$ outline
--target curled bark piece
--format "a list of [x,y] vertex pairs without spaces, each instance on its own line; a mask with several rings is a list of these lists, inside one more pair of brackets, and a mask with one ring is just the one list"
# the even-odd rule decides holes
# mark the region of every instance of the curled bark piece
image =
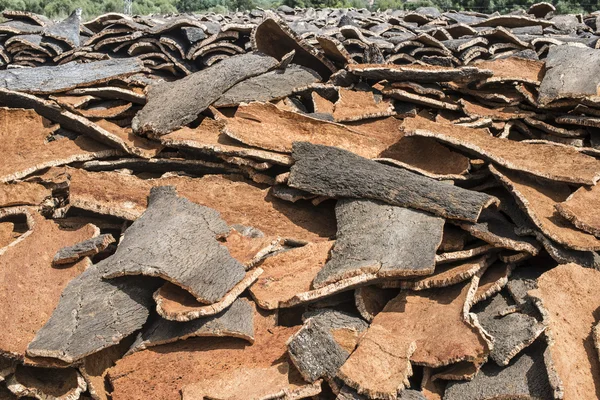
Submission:
[[366,286],[358,288],[354,291],[355,303],[357,309],[363,318],[368,321],[372,321],[377,314],[383,310],[388,301],[395,297],[397,295],[397,291],[393,289],[383,289],[377,286]]
[[53,265],[70,264],[84,257],[92,256],[104,250],[110,244],[116,242],[113,236],[109,234],[104,234],[94,238],[75,244],[77,245],[61,248],[55,255],[52,261]]
[[143,64],[135,58],[114,59],[89,63],[69,63],[58,66],[47,66],[30,69],[6,70],[0,72],[0,87],[8,90],[38,94],[50,94],[58,92],[62,92],[82,86],[89,86],[106,82],[110,80],[135,74],[143,71]]
[[18,366],[14,374],[7,381],[7,387],[11,392],[19,397],[32,397],[41,400],[65,400],[78,399],[81,393],[85,392],[87,388],[86,382],[76,369],[71,368],[63,369],[52,369]]
[[565,201],[555,205],[556,210],[578,228],[599,238],[600,234],[600,220],[594,211],[600,203],[600,196],[596,195],[600,188],[594,185],[590,188],[583,186],[571,194]]
[[500,138],[494,138],[481,129],[468,128],[450,124],[445,124],[433,122],[421,117],[406,119],[404,125],[405,135],[410,136],[433,137],[442,142],[467,151],[473,152],[483,158],[497,163],[506,168],[525,172],[532,175],[562,182],[594,185],[600,178],[600,162],[594,158],[580,153],[574,149],[542,143],[523,143]]
[[369,64],[350,64],[347,68],[352,73],[356,75],[371,79],[384,79],[392,81],[434,82],[461,81],[473,81],[492,76],[492,71],[475,67],[467,67],[453,68],[423,65]]
[[[421,212],[369,200],[349,200],[343,199],[338,201],[336,208],[336,216],[338,227],[337,238],[329,260],[313,281],[313,287],[317,289],[358,275],[369,273],[385,278],[412,277],[434,273],[435,253],[442,239],[444,220]],[[379,241],[380,237],[386,237],[385,246]]]
[[110,99],[116,99],[138,104],[146,104],[146,95],[135,90],[131,90],[115,86],[106,86],[104,87],[82,88],[74,89],[68,92],[67,95],[84,96],[91,96]]
[[159,84],[150,88],[146,105],[138,113],[132,122],[132,127],[135,133],[151,135],[159,137],[190,123],[194,120],[226,91],[237,83],[245,79],[262,74],[277,66],[277,59],[258,53],[249,53],[228,58],[219,64],[195,73],[175,82]]
[[180,340],[185,340],[192,337],[206,337],[210,336],[219,337],[233,337],[246,340],[252,344],[254,341],[254,328],[253,319],[255,311],[253,303],[245,299],[238,299],[226,309],[219,313],[205,318],[198,319],[188,322],[184,322],[168,321],[164,319],[158,319],[140,333],[128,352],[129,354],[146,349],[150,347],[174,342]]
[[[229,254],[228,250],[217,241],[218,237],[226,235],[230,229],[215,210],[197,205],[186,199],[178,197],[174,187],[159,187],[151,189],[147,209],[128,229],[116,252],[103,266],[103,278],[110,278],[129,275],[145,275],[163,278],[187,290],[200,302],[211,304],[221,300],[228,291],[244,277],[244,267]],[[189,243],[202,243],[202,249],[189,245]],[[157,236],[158,226],[162,234]]]
[[71,47],[75,48],[80,46],[80,25],[82,21],[82,8],[78,8],[73,11],[69,17],[57,23],[51,24],[47,24],[43,32],[44,36],[67,43]]
[[501,291],[506,285],[511,274],[515,267],[515,264],[507,264],[503,262],[498,262],[486,269],[481,276],[477,289],[473,295],[472,304],[475,304],[484,300]]
[[[393,205],[413,208],[430,212],[439,216],[470,221],[476,221],[482,209],[498,201],[494,197],[445,184],[410,172],[377,163],[363,158],[341,149],[302,142],[296,142],[293,148],[293,158],[297,161],[292,168],[288,185],[314,194],[331,197],[367,198],[383,201]],[[460,205],[452,199],[461,198]],[[394,187],[393,192],[387,189]]]
[[439,265],[451,262],[464,260],[483,254],[487,253],[493,250],[495,248],[491,245],[487,244],[475,244],[465,249],[453,252],[447,252],[436,255],[436,265]]

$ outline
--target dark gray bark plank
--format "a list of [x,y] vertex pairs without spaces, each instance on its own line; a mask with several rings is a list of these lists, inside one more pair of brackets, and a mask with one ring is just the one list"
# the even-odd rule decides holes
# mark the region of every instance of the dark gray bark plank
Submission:
[[57,23],[46,26],[43,32],[44,36],[67,43],[70,47],[75,48],[80,46],[80,25],[82,21],[82,9],[78,8],[72,12],[70,16],[64,20]]
[[379,64],[350,64],[347,69],[353,74],[370,79],[375,79],[379,80],[384,79],[395,81],[430,82],[463,81],[473,81],[493,76],[493,71],[470,66],[466,67],[454,68],[425,65],[399,65],[387,64],[383,65]]
[[291,169],[288,185],[314,194],[331,197],[365,198],[383,201],[393,205],[413,208],[430,212],[443,217],[476,222],[482,209],[498,201],[494,197],[484,194],[463,189],[422,176],[408,171],[371,161],[339,148],[311,144],[306,142],[294,142],[292,157],[297,161]]
[[246,340],[252,344],[254,341],[254,325],[253,321],[255,309],[253,303],[245,299],[237,299],[230,307],[216,315],[197,319],[188,322],[170,321],[160,318],[158,319],[142,332],[138,336],[128,352],[130,354],[134,352],[143,350],[149,347],[170,343],[180,340],[184,340],[191,337],[204,337],[208,336],[219,337],[234,337]]
[[415,277],[434,273],[436,251],[442,241],[444,220],[426,213],[370,200],[341,199],[336,206],[337,238],[329,260],[313,281],[313,287],[318,288],[355,276],[367,273],[376,274],[382,278]]
[[70,90],[82,86],[90,86],[143,71],[143,64],[135,58],[115,59],[86,63],[78,63],[74,62],[56,66],[46,66],[34,68],[14,69],[0,71],[0,87],[10,90],[38,94],[48,94]]
[[146,321],[153,303],[152,294],[160,283],[153,280],[142,280],[138,277],[127,277],[114,280],[103,280],[100,273],[106,265],[107,260],[90,267],[83,273],[71,281],[62,294],[59,302],[48,322],[39,330],[27,349],[27,354],[32,357],[50,357],[72,363],[84,357],[116,344],[121,340],[141,328]]
[[60,249],[53,258],[53,265],[59,265],[72,263],[84,257],[94,255],[107,248],[107,246],[115,241],[114,237],[110,234],[103,234],[101,235],[71,246]]
[[284,70],[274,70],[258,76],[250,78],[239,83],[227,90],[213,105],[217,107],[226,107],[239,105],[241,103],[248,103],[254,101],[267,102],[265,101],[277,100],[291,95],[295,89],[307,86],[313,83],[320,82],[320,76],[313,71],[307,68],[295,65],[292,65]]
[[163,278],[187,290],[200,302],[210,304],[217,302],[237,283],[245,277],[245,268],[241,263],[232,257],[227,249],[218,242],[217,237],[225,236],[230,229],[216,210],[195,204],[184,198],[178,198],[174,187],[165,186],[151,189],[147,209],[127,230],[116,252],[104,266],[104,278],[111,278],[128,275],[145,275]]
[[175,82],[165,83],[156,86],[152,86],[148,94],[147,103],[142,110],[138,112],[132,123],[132,127],[136,133],[143,133],[158,136],[162,136],[195,120],[201,112],[207,108],[231,87],[245,79],[262,74],[276,67],[278,63],[275,58],[259,53],[249,53],[228,58],[216,65],[190,75]]

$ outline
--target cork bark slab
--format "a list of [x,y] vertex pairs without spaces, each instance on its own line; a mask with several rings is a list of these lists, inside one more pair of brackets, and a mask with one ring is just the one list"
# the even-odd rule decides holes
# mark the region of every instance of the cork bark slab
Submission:
[[517,357],[512,363],[503,368],[491,363],[485,364],[480,371],[471,381],[455,382],[449,382],[444,394],[444,400],[487,400],[504,398],[509,399],[555,399],[545,359],[543,347],[536,345]]
[[208,304],[216,303],[236,284],[243,279],[245,273],[244,266],[232,257],[226,247],[219,244],[217,238],[227,235],[230,229],[216,210],[195,204],[183,197],[178,197],[174,187],[165,186],[152,188],[148,200],[148,208],[127,230],[115,254],[104,264],[103,277],[108,278],[130,275],[144,275],[162,278],[187,290],[199,301]]
[[[487,195],[463,189],[400,169],[376,163],[341,149],[302,142],[296,142],[293,149],[293,157],[296,161],[291,170],[288,185],[311,193],[329,197],[367,198],[386,202],[393,205],[407,207],[430,212],[439,216],[475,222],[483,208],[495,202],[496,199]],[[455,199],[461,198],[459,204]]]
[[409,92],[409,91],[396,88],[391,88],[389,89],[384,89],[383,92],[385,95],[404,102],[417,104],[432,108],[444,110],[457,111],[461,109],[460,105],[448,101],[440,100],[430,97]]
[[86,63],[69,63],[57,66],[44,66],[33,69],[13,69],[0,72],[0,87],[10,90],[36,94],[50,94],[58,92],[62,92],[82,86],[89,86],[106,82],[115,79],[135,74],[143,71],[143,64],[135,58],[122,58]]
[[177,81],[152,86],[147,95],[147,103],[131,122],[134,133],[151,135],[159,137],[190,123],[203,111],[219,98],[222,94],[237,83],[245,79],[265,73],[277,65],[277,59],[258,53],[248,53],[227,58],[216,65],[190,75]]
[[600,250],[600,241],[592,235],[581,231],[572,226],[569,221],[560,215],[555,209],[555,205],[566,200],[570,194],[570,189],[567,184],[542,182],[502,169],[489,166],[492,172],[513,195],[521,208],[525,211],[535,225],[549,238],[570,249],[582,251]]
[[[359,336],[367,327],[367,323],[357,317],[331,310],[319,313],[309,318],[300,330],[290,337],[287,343],[289,356],[293,363],[305,380],[309,382],[314,382],[321,378],[331,381],[336,377],[339,369],[344,363],[354,349]],[[350,342],[348,343],[347,335],[350,335]]]
[[169,321],[161,318],[157,319],[140,333],[131,347],[128,354],[146,349],[151,347],[174,342],[180,340],[185,340],[192,337],[233,337],[247,340],[251,345],[254,341],[254,325],[253,321],[255,310],[254,304],[246,299],[237,299],[230,307],[215,315],[187,322]]
[[295,65],[290,65],[284,70],[274,70],[258,76],[250,78],[239,83],[227,90],[213,105],[216,107],[227,107],[236,106],[242,103],[249,103],[253,101],[265,102],[282,99],[292,94],[298,88],[309,86],[310,84],[320,82],[320,76],[313,71],[307,68]]
[[84,257],[92,256],[104,250],[109,244],[116,242],[113,236],[109,234],[103,234],[76,244],[72,246],[64,247],[57,252],[53,258],[52,264],[55,265],[69,264],[75,262]]
[[116,361],[122,358],[125,354],[135,337],[128,337],[116,345],[112,346],[86,357],[80,362],[79,371],[86,381],[89,393],[93,400],[110,400],[110,390],[107,386],[106,374],[108,369],[115,365]]
[[493,76],[485,80],[486,83],[494,83],[515,82],[532,84],[538,86],[544,76],[544,62],[535,60],[531,60],[515,57],[510,57],[494,60],[477,62],[476,67],[492,71]]
[[433,122],[421,117],[417,117],[413,119],[407,119],[404,124],[405,136],[433,137],[442,142],[466,151],[475,153],[482,158],[486,159],[512,170],[522,171],[535,176],[568,183],[593,185],[600,177],[600,162],[593,157],[582,154],[575,149],[543,143],[524,143],[491,136],[484,130]]
[[597,321],[597,311],[600,304],[600,298],[595,290],[600,280],[600,272],[582,267],[576,264],[564,264],[542,274],[537,280],[538,288],[529,292],[542,312],[547,335],[550,341],[549,352],[557,373],[563,385],[565,399],[572,399],[600,395],[600,383],[598,379],[600,368],[600,362],[597,357],[592,330]]
[[[256,336],[254,344],[250,347],[245,340],[234,338],[194,338],[160,346],[159,348],[140,351],[121,359],[108,373],[110,382],[114,388],[113,398],[118,399],[126,398],[131,400],[152,398],[163,399],[181,399],[180,390],[186,386],[204,380],[217,380],[226,382],[238,375],[240,370],[249,370],[257,368],[266,368],[284,362],[290,363],[287,353],[286,341],[299,328],[275,327],[269,317],[256,313],[254,319]],[[290,368],[287,380],[292,388],[304,387],[306,383],[294,368]]]
[[467,232],[461,229],[450,224],[445,224],[442,241],[438,249],[439,252],[446,252],[459,251],[464,249],[470,236]]
[[397,295],[397,290],[391,289],[383,289],[375,285],[370,286],[366,286],[358,288],[354,291],[355,303],[357,309],[362,317],[369,322],[380,312],[381,312],[387,303],[389,301]]
[[267,236],[290,238],[307,242],[328,240],[327,238],[335,235],[335,217],[332,209],[323,207],[309,207],[305,205],[291,203],[272,197],[267,189],[262,189],[241,178],[217,176],[205,176],[201,178],[174,177],[148,180],[143,180],[133,176],[110,172],[94,173],[76,169],[67,169],[71,176],[70,191],[70,203],[74,207],[129,220],[136,220],[146,209],[146,200],[151,187],[169,185],[175,186],[181,195],[198,204],[218,210],[228,225],[239,224],[256,227]]
[[105,260],[89,267],[80,275],[71,281],[64,290],[56,307],[49,320],[38,332],[27,348],[27,355],[34,357],[51,357],[70,363],[77,361],[89,355],[114,345],[124,338],[141,328],[147,319],[152,302],[152,294],[158,282],[138,277],[126,277],[113,280],[103,280],[101,276]]
[[75,96],[90,96],[109,99],[116,99],[143,105],[146,103],[146,98],[145,93],[123,88],[116,86],[106,86],[104,87],[80,88],[69,91],[66,95]]
[[280,165],[291,165],[293,161],[289,155],[281,154],[274,152],[252,148],[221,133],[221,130],[224,126],[224,122],[214,120],[206,117],[197,128],[193,128],[184,127],[161,137],[160,140],[163,145],[171,147],[198,150],[206,153],[227,156],[244,157],[269,162]]
[[166,320],[185,322],[217,314],[229,307],[244,291],[254,283],[263,272],[262,268],[257,268],[246,273],[245,277],[226,293],[220,301],[209,305],[198,302],[189,292],[171,283],[167,283],[160,288],[153,296],[156,303],[156,310],[159,315]]
[[47,167],[70,163],[76,161],[83,161],[115,155],[118,152],[88,138],[81,136],[73,140],[64,138],[48,142],[47,139],[53,130],[45,124],[42,117],[32,110],[0,108],[0,138],[3,144],[0,150],[0,157],[4,160],[0,168],[0,182],[15,180]]
[[[366,273],[374,274],[382,278],[414,277],[433,273],[435,264],[435,254],[442,240],[444,220],[425,213],[370,200],[340,199],[336,206],[336,218],[338,227],[337,238],[329,260],[313,281],[313,287],[317,289],[350,278]],[[383,243],[380,238],[386,238]]]
[[317,72],[323,79],[327,80],[331,74],[337,70],[333,64],[326,58],[322,52],[295,34],[293,30],[280,19],[274,16],[270,15],[254,28],[251,34],[251,40],[252,48],[280,60],[292,51],[295,51],[291,61],[296,64],[304,66]]
[[288,153],[292,152],[293,141],[305,141],[317,144],[334,146],[342,148],[367,158],[375,158],[388,146],[376,139],[360,133],[342,125],[313,118],[297,113],[279,109],[274,104],[253,102],[249,104],[239,106],[234,117],[225,120],[223,131],[226,135],[247,145],[260,148],[264,150]]
[[[594,96],[598,95],[597,86],[600,81],[598,78],[600,71],[596,65],[596,61],[600,59],[600,50],[589,48],[584,48],[569,46],[552,46],[549,50],[545,61],[546,63],[545,74],[540,87],[538,100],[540,104],[545,105],[555,100],[563,98],[583,98],[587,96]],[[571,72],[575,70],[580,72],[575,74]],[[587,66],[584,68],[580,67],[583,65]]]
[[18,366],[15,372],[7,381],[7,388],[14,394],[19,397],[31,397],[42,400],[48,399],[59,400],[65,400],[78,399],[81,393],[86,391],[87,385],[83,378],[76,369],[71,368],[63,369],[52,369]]
[[530,117],[536,114],[534,112],[524,111],[514,107],[498,108],[490,108],[462,99],[458,102],[462,105],[462,111],[468,116],[472,118],[489,118],[493,121],[509,121],[515,119],[520,119]]
[[600,204],[600,197],[598,194],[600,188],[596,186],[588,187],[582,186],[573,193],[564,201],[555,205],[556,210],[565,218],[578,228],[586,232],[600,237],[600,219],[595,211]]
[[0,183],[0,207],[6,207],[24,205],[37,206],[42,204],[47,199],[51,197],[51,191],[47,189],[42,185],[34,182],[13,182],[9,183]]
[[0,336],[0,353],[23,359],[28,344],[47,321],[49,316],[58,303],[62,291],[70,281],[83,272],[89,264],[89,260],[83,260],[69,268],[61,269],[52,268],[51,261],[55,252],[65,245],[71,245],[98,235],[97,227],[89,224],[75,231],[62,230],[55,222],[45,219],[35,211],[24,209],[5,209],[0,212],[0,216],[26,214],[30,230],[23,234],[0,252],[0,263],[3,273],[0,279],[0,295],[4,304],[10,304],[0,312],[0,319],[4,325],[3,332]]
[[384,117],[390,116],[395,114],[394,107],[390,100],[383,100],[381,96],[369,91],[350,90],[344,88],[340,88],[338,101],[334,105],[332,116],[336,122],[345,122],[358,121],[366,119]]
[[469,67],[452,68],[429,65],[420,65],[416,64],[410,65],[383,64],[351,64],[347,66],[348,71],[356,75],[371,79],[395,81],[430,82],[469,81],[473,81],[486,78],[492,76],[492,71],[483,68]]

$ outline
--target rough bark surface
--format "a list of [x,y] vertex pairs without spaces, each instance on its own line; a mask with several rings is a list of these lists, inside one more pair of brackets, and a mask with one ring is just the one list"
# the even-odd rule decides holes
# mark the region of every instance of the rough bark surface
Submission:
[[32,397],[38,399],[67,400],[78,399],[81,393],[86,391],[87,387],[86,382],[76,369],[72,368],[60,369],[59,370],[18,366],[15,372],[7,381],[7,388],[14,394],[19,397]]
[[582,186],[572,194],[564,201],[555,205],[556,210],[565,218],[572,222],[576,227],[597,237],[600,237],[600,218],[595,211],[600,205],[600,197],[598,194],[600,187],[596,186],[588,187]]
[[351,64],[347,66],[349,71],[356,75],[371,79],[398,81],[427,82],[466,81],[473,81],[492,76],[492,71],[475,67],[468,67],[452,68],[429,65],[403,65],[387,64],[383,65],[373,64]]
[[110,244],[115,242],[114,237],[110,234],[103,234],[98,236],[76,244],[72,246],[61,248],[55,255],[52,261],[53,265],[59,265],[72,263],[84,257],[92,256],[105,249]]

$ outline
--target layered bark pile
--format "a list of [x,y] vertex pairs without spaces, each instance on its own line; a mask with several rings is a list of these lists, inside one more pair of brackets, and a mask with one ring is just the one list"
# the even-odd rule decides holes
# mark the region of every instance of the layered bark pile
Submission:
[[[5,48],[16,52],[26,33],[45,44],[72,41],[67,63],[51,57],[26,62],[11,53],[0,87],[0,290],[2,302],[0,344],[0,398],[77,399],[424,399],[428,400],[587,399],[600,398],[600,293],[600,222],[596,211],[600,203],[600,104],[593,17],[555,16],[550,4],[539,3],[524,14],[490,16],[422,9],[415,13],[281,9],[278,14],[257,12],[225,16],[142,18],[107,15],[79,26],[78,13],[59,24],[25,13],[7,12]],[[159,47],[179,54],[181,34],[191,41],[168,67],[158,67],[139,55]],[[200,40],[195,59],[184,56]]]

